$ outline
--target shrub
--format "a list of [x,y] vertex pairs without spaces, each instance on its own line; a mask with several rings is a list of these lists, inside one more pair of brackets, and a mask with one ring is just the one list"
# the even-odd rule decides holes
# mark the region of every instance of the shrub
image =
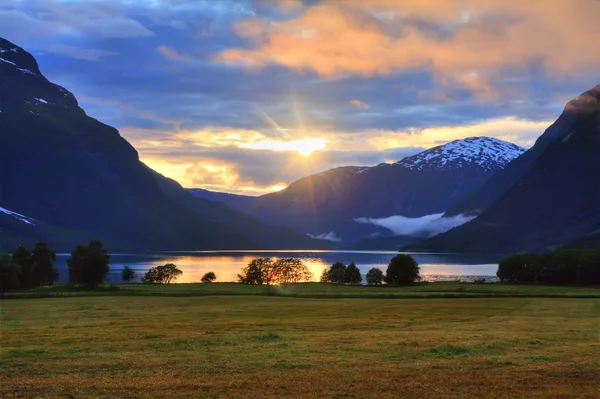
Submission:
[[394,257],[390,262],[386,271],[385,281],[389,284],[411,284],[420,278],[419,273],[420,269],[417,262],[410,255],[400,254]]
[[372,268],[367,272],[366,277],[367,284],[372,285],[381,285],[383,280],[383,271],[378,268]]
[[201,277],[201,282],[204,283],[211,283],[217,279],[216,275],[214,272],[210,271],[203,275],[202,279]]

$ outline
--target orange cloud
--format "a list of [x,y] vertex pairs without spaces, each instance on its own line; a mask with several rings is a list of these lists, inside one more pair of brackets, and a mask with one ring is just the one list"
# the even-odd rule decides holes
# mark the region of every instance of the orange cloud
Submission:
[[351,100],[350,103],[351,104],[357,107],[365,109],[369,109],[370,108],[369,105],[359,100],[354,99],[356,100]]
[[493,98],[496,94],[491,84],[492,78],[503,68],[528,68],[532,62],[542,62],[548,73],[571,73],[600,67],[600,52],[595,47],[600,41],[600,23],[596,20],[600,12],[600,1],[576,0],[533,0],[525,2],[486,0],[409,0],[400,2],[389,0],[368,0],[360,2],[348,1],[324,2],[305,7],[300,15],[276,22],[252,18],[236,24],[236,33],[249,42],[250,47],[229,49],[214,55],[216,61],[239,63],[252,68],[273,64],[281,65],[297,71],[312,71],[323,77],[332,77],[348,74],[355,74],[367,77],[418,68],[431,71],[441,86],[453,84],[466,89],[485,99]]

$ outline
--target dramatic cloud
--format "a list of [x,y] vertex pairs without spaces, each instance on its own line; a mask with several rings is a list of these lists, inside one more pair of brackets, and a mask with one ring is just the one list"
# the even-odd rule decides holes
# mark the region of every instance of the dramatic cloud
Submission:
[[492,81],[506,69],[526,70],[538,64],[550,73],[567,73],[589,71],[600,66],[600,52],[594,50],[594,43],[600,42],[600,24],[596,23],[600,11],[600,2],[585,0],[552,0],[521,2],[501,2],[489,0],[458,0],[420,1],[369,0],[359,2],[350,1],[318,2],[306,8],[301,14],[277,21],[256,17],[239,22],[236,26],[236,33],[250,43],[250,48],[227,49],[215,55],[215,60],[243,64],[250,68],[256,68],[271,64],[280,65],[299,71],[313,71],[322,77],[331,77],[356,74],[366,77],[390,74],[394,71],[405,71],[420,69],[431,71],[442,86],[460,86],[487,100],[495,99],[500,94]]
[[398,215],[385,218],[380,218],[376,219],[370,218],[358,218],[354,220],[360,223],[371,224],[387,228],[397,235],[403,235],[425,237],[430,237],[449,230],[471,220],[476,216],[467,216],[459,215],[451,217],[442,217],[443,213],[424,216],[419,218],[409,218]]
[[45,76],[72,91],[88,114],[116,128],[136,147],[143,162],[188,187],[257,194],[278,190],[305,175],[344,165],[365,166],[394,161],[451,140],[484,134],[529,147],[561,111],[567,101],[600,82],[597,19],[600,1],[534,0],[530,2],[500,2],[489,0],[386,1],[200,0],[105,0],[0,0],[0,34],[33,54]]

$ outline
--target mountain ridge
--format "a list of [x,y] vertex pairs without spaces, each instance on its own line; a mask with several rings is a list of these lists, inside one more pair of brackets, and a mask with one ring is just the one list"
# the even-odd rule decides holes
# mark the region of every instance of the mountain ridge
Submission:
[[[262,220],[279,220],[283,225],[313,236],[321,236],[333,233],[346,241],[360,240],[376,234],[391,235],[391,231],[383,227],[355,222],[356,218],[382,218],[397,215],[415,218],[445,212],[451,205],[463,198],[482,183],[495,172],[505,166],[510,159],[525,151],[514,144],[487,137],[458,140],[425,151],[392,164],[380,164],[372,167],[356,166],[342,166],[299,179],[283,190],[258,197],[242,199],[221,194],[219,199]],[[195,195],[206,195],[215,198],[215,194],[197,191]],[[432,167],[423,167],[430,161]],[[418,160],[419,167],[413,167]]]

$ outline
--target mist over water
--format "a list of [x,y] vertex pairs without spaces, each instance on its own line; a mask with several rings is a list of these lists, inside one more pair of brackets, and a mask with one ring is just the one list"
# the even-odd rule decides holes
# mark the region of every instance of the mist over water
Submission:
[[371,224],[387,228],[397,235],[403,235],[425,237],[430,237],[449,230],[472,220],[475,216],[458,215],[450,217],[442,217],[443,213],[433,214],[417,218],[410,218],[399,215],[383,218],[358,218],[354,220],[360,223]]
[[[317,282],[323,269],[338,261],[347,264],[354,262],[364,276],[371,267],[377,267],[385,272],[389,261],[398,252],[388,251],[307,251],[242,251],[214,252],[210,251],[196,252],[172,252],[137,254],[111,254],[110,271],[106,282],[121,282],[120,271],[125,264],[134,269],[138,278],[151,267],[172,263],[176,264],[183,272],[177,283],[199,282],[204,273],[211,271],[216,272],[218,282],[237,281],[237,275],[251,260],[261,257],[281,258],[286,257],[300,258],[309,267]],[[444,254],[411,254],[420,265],[422,277],[426,280],[453,280],[457,279],[470,280],[479,277],[485,277],[493,281],[501,256]],[[59,282],[66,282],[68,278],[67,254],[58,254],[55,266],[59,273]]]

